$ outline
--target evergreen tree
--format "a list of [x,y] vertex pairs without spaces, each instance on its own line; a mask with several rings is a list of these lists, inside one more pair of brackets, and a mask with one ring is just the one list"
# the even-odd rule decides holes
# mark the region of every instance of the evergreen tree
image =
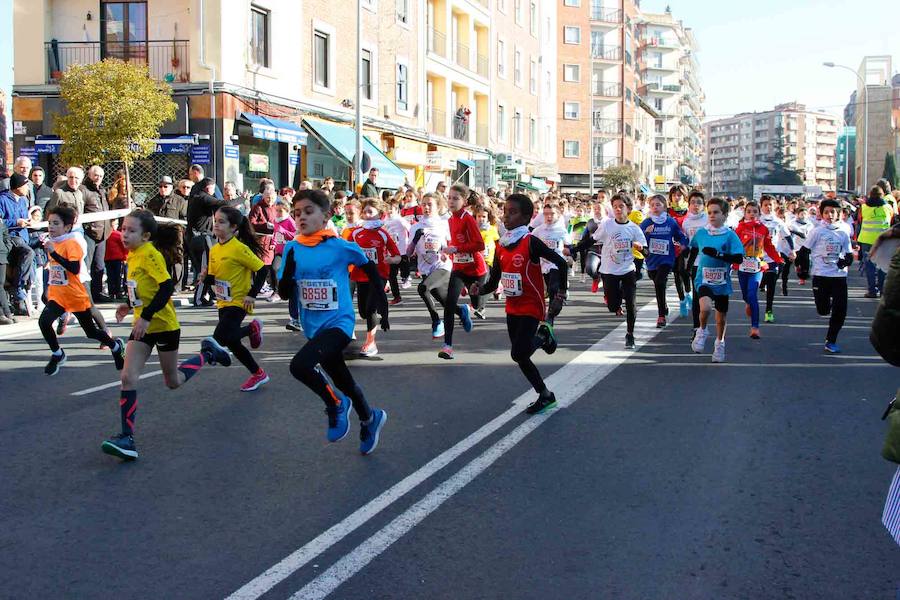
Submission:
[[891,184],[891,189],[898,189],[898,176],[896,162],[893,153],[888,152],[886,155],[884,169],[882,176],[885,179]]
[[802,172],[798,170],[794,167],[795,158],[787,156],[785,149],[785,144],[783,134],[783,127],[779,124],[776,130],[774,151],[770,158],[765,161],[768,165],[766,175],[759,179],[758,183],[766,185],[804,185]]

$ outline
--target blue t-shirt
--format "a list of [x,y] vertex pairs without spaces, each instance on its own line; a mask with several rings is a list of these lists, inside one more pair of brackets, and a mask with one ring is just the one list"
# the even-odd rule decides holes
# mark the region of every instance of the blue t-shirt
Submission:
[[725,233],[713,236],[705,227],[697,230],[690,243],[690,248],[697,248],[699,252],[698,268],[694,283],[694,289],[699,290],[702,285],[708,287],[714,295],[728,296],[732,293],[731,275],[731,265],[727,262],[707,255],[702,252],[704,248],[710,247],[722,254],[743,256],[744,248],[737,234],[732,229],[727,229]]
[[[642,222],[640,226],[646,237],[647,245],[644,250],[645,263],[648,270],[655,270],[662,265],[673,266],[675,261],[675,242],[686,248],[689,242],[676,220],[668,215],[664,224],[655,224],[650,216]],[[652,224],[652,231],[648,232]]]
[[300,310],[300,318],[303,329],[308,338],[312,339],[321,331],[336,327],[352,338],[355,321],[355,312],[349,282],[348,265],[362,266],[368,262],[368,258],[357,244],[333,236],[312,247],[292,241],[285,245],[282,266],[278,275],[280,280],[289,255],[293,253],[296,266],[295,274]]

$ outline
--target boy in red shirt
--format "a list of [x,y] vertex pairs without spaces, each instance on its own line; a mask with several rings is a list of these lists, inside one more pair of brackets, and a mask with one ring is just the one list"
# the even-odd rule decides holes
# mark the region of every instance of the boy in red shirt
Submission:
[[[367,199],[362,204],[362,221],[359,227],[349,229],[348,240],[356,243],[376,266],[382,279],[387,281],[390,271],[390,265],[400,263],[400,253],[397,245],[383,226],[384,204],[378,199]],[[351,281],[356,283],[359,315],[366,320],[367,332],[366,340],[360,351],[361,356],[372,357],[378,354],[375,338],[377,327],[377,321],[375,313],[369,310],[368,303],[370,282],[365,272],[361,269],[353,269],[350,274]]]

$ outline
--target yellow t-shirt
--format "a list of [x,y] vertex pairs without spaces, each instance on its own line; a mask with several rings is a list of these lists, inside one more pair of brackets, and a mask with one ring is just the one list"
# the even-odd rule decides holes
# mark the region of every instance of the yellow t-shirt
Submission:
[[[161,284],[167,282],[171,277],[167,269],[164,257],[149,241],[136,250],[130,251],[127,258],[127,290],[129,302],[134,311],[134,322],[139,318],[145,306],[149,304],[157,293]],[[158,333],[178,330],[180,326],[171,298],[165,306],[153,315],[146,333]]]
[[480,231],[485,247],[483,255],[488,266],[493,264],[496,245],[495,244],[500,238],[500,236],[496,225],[489,225],[488,229]]
[[225,244],[217,243],[211,248],[209,256],[208,274],[215,277],[214,291],[216,295],[218,309],[230,306],[243,307],[243,301],[249,291],[252,284],[252,275],[264,265],[263,261],[258,257],[243,243],[233,236]]

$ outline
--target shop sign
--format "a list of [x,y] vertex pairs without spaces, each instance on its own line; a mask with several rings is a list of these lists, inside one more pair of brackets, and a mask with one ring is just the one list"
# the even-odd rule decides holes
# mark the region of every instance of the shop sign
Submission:
[[514,168],[501,168],[497,171],[500,179],[505,180],[516,180],[518,176],[518,170]]
[[13,121],[13,131],[14,135],[27,135],[27,129],[22,121]]
[[33,163],[37,161],[38,157],[38,150],[34,147],[21,147],[19,150],[18,155],[27,157],[32,160]]
[[442,153],[439,151],[428,151],[426,154],[426,170],[435,171],[440,171],[442,164]]
[[225,145],[224,148],[224,157],[231,159],[239,159],[239,146],[235,145]]
[[268,155],[262,154],[248,154],[248,170],[251,172],[256,172],[267,173],[269,170],[269,159]]
[[291,152],[288,156],[288,164],[291,166],[296,166],[300,164],[300,157],[299,153],[295,152]]
[[191,147],[191,152],[192,162],[198,164],[211,164],[211,146],[208,144],[202,144]]

